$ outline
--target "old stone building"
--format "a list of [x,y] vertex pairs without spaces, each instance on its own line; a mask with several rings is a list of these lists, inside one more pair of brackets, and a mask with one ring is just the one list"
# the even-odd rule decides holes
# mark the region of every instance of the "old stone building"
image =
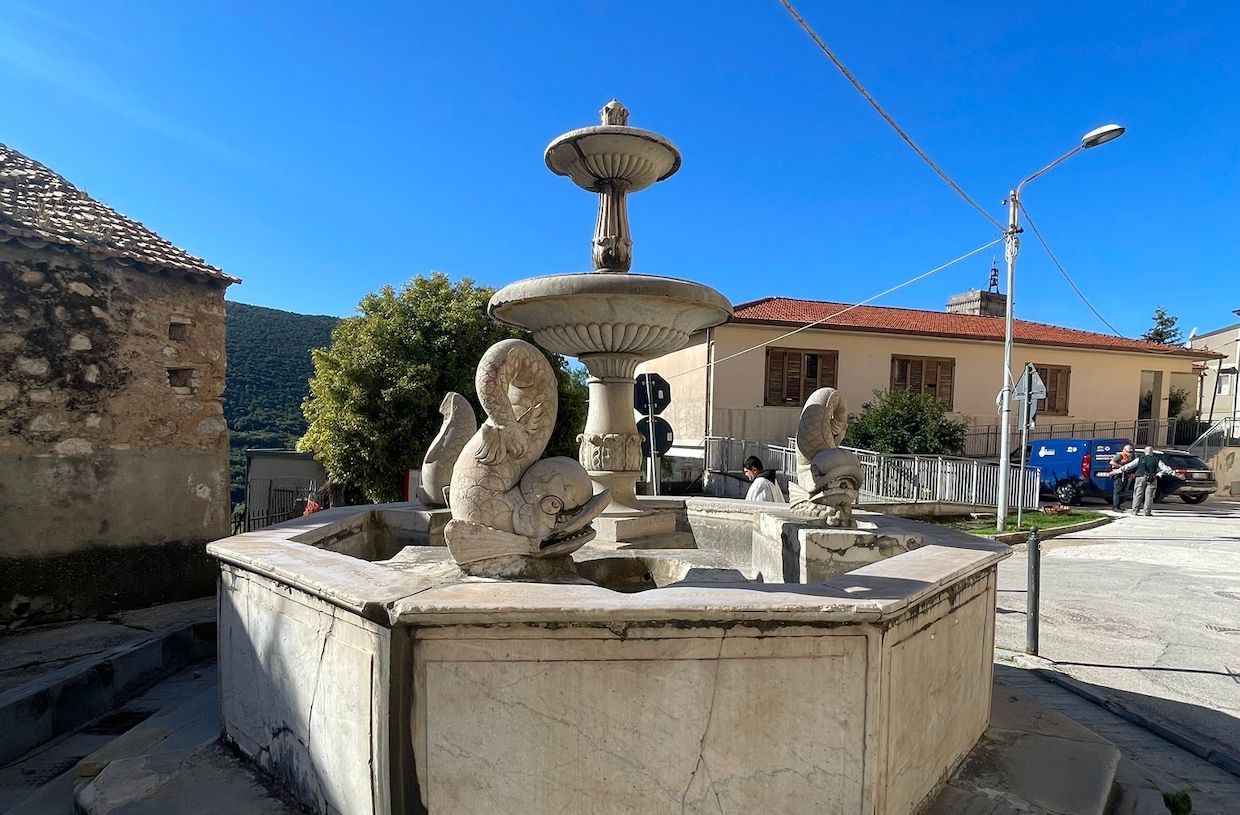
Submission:
[[203,544],[228,534],[228,441],[222,410],[225,364],[223,291],[236,280],[92,198],[43,165],[0,144],[0,423],[0,629],[7,618],[47,618],[207,594],[211,589],[211,571],[204,558]]

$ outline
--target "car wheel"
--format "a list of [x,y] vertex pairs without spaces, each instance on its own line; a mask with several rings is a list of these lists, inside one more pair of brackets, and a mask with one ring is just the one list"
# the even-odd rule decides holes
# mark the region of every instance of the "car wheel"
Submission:
[[1207,499],[1208,495],[1203,493],[1204,494],[1186,494],[1180,496],[1185,503],[1192,504],[1199,504],[1203,502]]
[[1057,498],[1062,504],[1073,505],[1078,504],[1080,499],[1080,491],[1077,483],[1066,481],[1057,485],[1055,492]]

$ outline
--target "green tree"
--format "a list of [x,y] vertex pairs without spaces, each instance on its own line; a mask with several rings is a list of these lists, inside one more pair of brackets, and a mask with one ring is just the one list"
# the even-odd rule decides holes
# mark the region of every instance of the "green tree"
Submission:
[[865,403],[860,414],[851,417],[844,444],[848,446],[896,454],[917,454],[962,455],[964,450],[966,423],[948,419],[946,405],[934,396],[900,390],[888,392],[875,390],[873,401]]
[[1153,326],[1141,336],[1141,340],[1168,345],[1179,344],[1183,341],[1181,331],[1177,325],[1178,321],[1177,317],[1169,315],[1163,306],[1158,306],[1152,318]]
[[[359,315],[342,321],[333,331],[331,346],[312,351],[315,372],[309,383],[310,393],[302,407],[309,426],[297,449],[313,453],[332,479],[359,486],[371,501],[398,501],[404,470],[418,467],[443,418],[437,410],[445,393],[455,390],[470,399],[481,420],[474,383],[477,362],[488,347],[504,339],[522,336],[522,332],[490,320],[485,309],[493,290],[476,286],[467,278],[453,284],[444,273],[411,279],[399,292],[389,286],[365,296],[358,305]],[[564,358],[548,353],[559,380],[561,396],[558,422],[547,452],[551,455],[575,455],[575,436],[584,426],[586,400],[584,383],[568,371]]]

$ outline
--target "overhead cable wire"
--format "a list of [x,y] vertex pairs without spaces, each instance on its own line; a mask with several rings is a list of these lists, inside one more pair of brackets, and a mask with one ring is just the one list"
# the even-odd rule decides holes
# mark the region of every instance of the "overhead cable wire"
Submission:
[[[1132,340],[1120,332],[1095,309],[1076,285],[1052,251],[1033,221],[1023,203],[1018,200],[1018,206],[1024,214],[1026,221],[1043,248],[1061,274],[1081,300],[1099,320],[1121,339]],[[1181,347],[1178,343],[1166,344],[1165,349],[1147,348],[1149,352],[1169,355],[1180,353]],[[1145,342],[1152,345],[1160,344],[1147,340],[1138,339],[1134,341]]]
[[1026,221],[1046,253],[1065,280],[1080,299],[1095,316],[1114,333],[1121,338],[1125,338],[1123,334],[1107,321],[1089,301],[1073,281],[1057,258],[1036,226],[1022,202],[1018,200],[1017,205],[1023,213]]
[[945,171],[923,150],[910,137],[878,103],[843,64],[791,4],[788,0],[779,0],[782,4],[803,29],[855,88],[896,132],[939,177],[970,205],[998,229],[1006,232],[1007,227],[992,216],[947,175]]
[[665,377],[670,379],[696,372],[730,360],[780,341],[814,327],[821,325],[854,309],[871,303],[878,299],[932,275],[1002,242],[1005,238],[1001,236],[958,257],[857,303],[848,306],[836,312],[808,323],[781,335],[714,361]]

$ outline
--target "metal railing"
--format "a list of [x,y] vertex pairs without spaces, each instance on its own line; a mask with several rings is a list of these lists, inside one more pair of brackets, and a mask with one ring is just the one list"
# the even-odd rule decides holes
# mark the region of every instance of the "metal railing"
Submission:
[[246,485],[246,499],[243,531],[253,531],[300,516],[304,511],[308,497],[316,492],[318,485],[315,480],[297,477],[282,477],[273,479],[250,479]]
[[753,442],[729,437],[707,436],[704,440],[704,468],[709,472],[725,473],[730,472],[741,472],[746,457],[753,455],[760,459],[765,467],[788,473],[795,472],[796,460],[795,439],[790,439],[791,444],[784,446],[761,442]]
[[[920,455],[897,455],[844,447],[853,452],[861,463],[863,476],[860,499],[862,503],[897,503],[945,502],[997,507],[998,487],[1001,471],[1005,469],[1013,508],[1036,509],[1039,505],[1040,467],[1010,465],[1003,469],[998,463],[957,457]],[[796,458],[795,439],[790,437],[788,446],[722,437],[707,437],[704,441],[704,469],[713,472],[738,472],[749,455],[756,455],[769,468],[780,470],[795,477]]]
[[1208,462],[1225,447],[1240,444],[1240,427],[1234,417],[1229,416],[1221,419],[1203,430],[1185,449],[1198,456],[1204,461]]
[[[1052,423],[1039,417],[1038,425],[1028,431],[1027,441],[1035,441],[1056,438],[1102,439],[1109,438],[1127,438],[1135,445],[1185,447],[1194,441],[1210,425],[1204,420],[1178,418]],[[965,433],[965,456],[978,458],[995,457],[999,455],[1001,436],[999,425],[972,426]],[[1010,430],[1012,449],[1019,450],[1020,428],[1014,427]]]

